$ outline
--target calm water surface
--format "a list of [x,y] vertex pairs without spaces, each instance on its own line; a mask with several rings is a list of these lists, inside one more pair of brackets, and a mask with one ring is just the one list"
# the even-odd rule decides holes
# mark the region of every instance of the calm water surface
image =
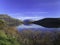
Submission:
[[19,26],[16,28],[20,31],[21,30],[40,30],[45,31],[50,30],[51,31],[56,30],[60,31],[60,28],[47,28],[37,25],[33,24],[29,25],[23,25],[23,24]]

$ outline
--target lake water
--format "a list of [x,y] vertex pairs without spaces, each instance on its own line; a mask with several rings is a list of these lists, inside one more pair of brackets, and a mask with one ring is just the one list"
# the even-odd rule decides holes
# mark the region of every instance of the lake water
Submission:
[[24,24],[21,25],[17,27],[18,31],[23,30],[36,30],[47,31],[51,31],[55,30],[60,31],[60,28],[47,28],[37,25],[33,24],[29,25],[22,25]]

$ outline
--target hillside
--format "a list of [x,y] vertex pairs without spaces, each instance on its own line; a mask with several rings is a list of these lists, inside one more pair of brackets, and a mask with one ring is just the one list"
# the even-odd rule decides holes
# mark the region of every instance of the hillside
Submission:
[[18,35],[18,31],[14,28],[12,27],[8,27],[7,23],[4,22],[6,21],[0,20],[0,45],[20,45],[20,44],[17,40]]
[[7,15],[1,14],[0,15],[0,45],[20,45],[20,42],[18,42],[18,35],[19,35],[17,30],[15,26],[17,26],[21,24],[21,21],[17,19],[15,19]]
[[60,28],[60,18],[45,18],[37,21],[31,22],[33,23],[44,27],[49,28]]
[[4,20],[9,26],[17,26],[21,24],[21,20],[16,19],[4,14],[0,14],[0,20]]

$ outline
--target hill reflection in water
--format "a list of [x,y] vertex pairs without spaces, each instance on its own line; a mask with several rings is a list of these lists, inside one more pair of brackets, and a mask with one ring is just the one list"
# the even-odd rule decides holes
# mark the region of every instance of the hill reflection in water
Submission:
[[36,30],[47,31],[51,31],[56,30],[60,31],[60,28],[46,28],[35,24],[25,25],[23,24],[21,25],[16,28],[20,31],[21,30]]

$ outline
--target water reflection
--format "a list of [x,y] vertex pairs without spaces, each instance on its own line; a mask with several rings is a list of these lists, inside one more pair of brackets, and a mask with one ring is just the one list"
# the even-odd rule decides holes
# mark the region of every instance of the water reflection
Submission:
[[33,24],[27,25],[21,24],[23,25],[18,26],[18,28],[44,28],[44,27],[37,25]]
[[60,28],[46,28],[35,24],[25,25],[23,24],[17,27],[18,30],[38,30],[47,31],[51,30],[50,31],[56,30],[60,31]]

